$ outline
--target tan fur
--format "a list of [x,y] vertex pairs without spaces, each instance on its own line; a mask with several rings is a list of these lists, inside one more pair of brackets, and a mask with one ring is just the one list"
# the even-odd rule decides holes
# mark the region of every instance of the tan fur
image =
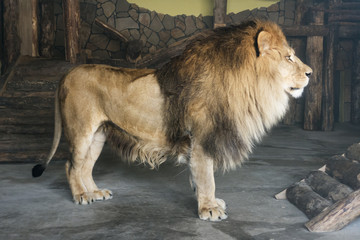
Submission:
[[[62,119],[65,134],[69,142],[72,158],[66,165],[68,180],[76,203],[86,204],[96,200],[108,199],[112,197],[111,191],[98,189],[92,178],[92,170],[106,140],[110,142],[124,160],[144,162],[154,169],[168,158],[175,158],[188,163],[191,171],[191,183],[196,193],[199,215],[201,219],[216,221],[227,218],[225,201],[215,198],[215,184],[213,172],[219,168],[224,170],[232,169],[243,162],[251,151],[254,144],[258,142],[268,129],[279,121],[287,109],[289,94],[299,98],[303,89],[307,84],[311,69],[300,61],[288,45],[283,34],[278,26],[269,22],[254,21],[235,27],[215,30],[212,34],[189,45],[182,55],[172,60],[159,70],[141,70],[117,68],[103,65],[86,65],[75,68],[61,81],[58,92],[58,100],[60,108],[56,117],[57,126]],[[58,146],[54,144],[53,149]]]

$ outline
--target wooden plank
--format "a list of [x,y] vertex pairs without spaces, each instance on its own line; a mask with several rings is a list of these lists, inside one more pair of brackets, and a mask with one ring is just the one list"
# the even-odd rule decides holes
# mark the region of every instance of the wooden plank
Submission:
[[3,0],[3,12],[4,10],[3,16],[4,26],[3,24],[4,30],[4,46],[7,46],[4,50],[4,62],[2,66],[3,70],[7,71],[6,70],[15,63],[17,59],[20,55],[21,41],[18,35],[18,28],[19,10],[19,6],[18,1],[8,0]]
[[353,220],[360,216],[360,189],[350,194],[344,199],[339,201],[326,209],[317,216],[310,220],[305,225],[309,231],[314,232],[327,232],[336,231],[341,229]]
[[[48,153],[48,151],[41,151],[43,152],[35,151],[25,151],[27,152],[8,153],[0,152],[0,162],[3,163],[9,163],[7,162],[14,163],[21,163],[38,162],[46,157]],[[52,160],[64,160],[69,159],[69,152],[63,151],[57,151],[54,156]]]
[[53,56],[55,37],[55,24],[54,5],[54,1],[52,0],[40,0],[41,21],[40,22],[41,27],[40,46],[40,54],[41,56],[49,58]]
[[32,44],[32,56],[35,57],[39,56],[39,31],[40,33],[39,26],[39,22],[38,18],[39,14],[39,7],[38,9],[39,4],[38,0],[31,0],[32,16],[32,41],[31,46]]
[[113,36],[114,37],[122,41],[127,42],[129,41],[129,39],[118,31],[117,29],[106,23],[102,21],[98,18],[95,18],[95,24],[99,26],[101,28],[106,32]]
[[[307,38],[306,57],[306,62],[312,67],[313,71],[309,84],[305,89],[304,125],[303,125],[305,130],[321,130],[322,91],[323,71],[323,37],[319,36],[312,36]],[[324,12],[314,12],[313,15],[314,22],[311,24],[316,25],[323,25],[324,19]]]
[[296,26],[289,26],[281,25],[281,27],[285,35],[289,37],[300,37],[319,36],[325,36],[328,34],[329,30],[328,26],[320,25],[308,25],[300,26],[302,25]]
[[334,70],[335,52],[334,53],[335,46],[335,42],[337,38],[337,27],[333,26],[330,29],[329,34],[326,38],[326,48],[325,57],[324,72],[323,87],[322,110],[322,131],[332,131],[334,128],[334,74],[335,74]]
[[352,91],[351,98],[351,122],[356,124],[360,123],[360,41],[359,39],[355,41],[355,51],[353,65],[352,72],[352,76],[351,93]]
[[77,56],[80,52],[79,32],[80,26],[80,4],[78,0],[62,0],[63,8],[63,15],[65,30],[65,55],[67,61],[70,61],[70,63],[77,63]]

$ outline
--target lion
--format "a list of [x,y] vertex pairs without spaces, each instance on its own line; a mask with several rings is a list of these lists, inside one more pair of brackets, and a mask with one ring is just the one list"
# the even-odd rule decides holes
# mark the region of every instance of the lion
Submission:
[[288,106],[289,96],[299,98],[309,81],[312,69],[295,56],[294,50],[289,46],[279,26],[269,21],[252,20],[239,25],[217,29],[188,45],[182,54],[172,59],[160,69],[130,69],[101,65],[82,65],[74,68],[60,81],[55,100],[55,125],[53,145],[48,156],[44,161],[33,168],[33,177],[40,176],[51,160],[59,144],[62,128],[67,139],[72,157],[66,163],[66,173],[75,204],[89,204],[95,201],[111,199],[113,195],[109,189],[99,189],[93,180],[92,171],[106,141],[118,152],[121,158],[131,162],[139,161],[155,169],[167,159],[187,163],[190,169],[190,183],[195,192],[198,204],[198,215],[202,220],[218,221],[228,218],[225,201],[215,197],[214,171],[218,170],[227,171],[241,165],[248,157],[254,145],[260,141],[267,131],[283,117]]

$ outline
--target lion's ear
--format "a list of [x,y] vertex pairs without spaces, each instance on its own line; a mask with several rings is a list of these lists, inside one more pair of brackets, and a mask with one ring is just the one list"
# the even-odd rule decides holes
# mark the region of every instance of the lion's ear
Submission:
[[272,36],[269,32],[263,31],[261,31],[258,35],[257,41],[260,55],[262,55],[262,56],[267,53],[265,52],[271,49],[272,38]]

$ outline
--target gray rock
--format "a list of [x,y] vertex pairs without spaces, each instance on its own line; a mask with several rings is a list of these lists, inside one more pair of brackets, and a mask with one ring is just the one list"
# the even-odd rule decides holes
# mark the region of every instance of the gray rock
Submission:
[[118,0],[116,3],[116,12],[127,12],[129,9],[130,8],[130,4],[125,0]]
[[80,6],[81,11],[80,12],[80,17],[85,21],[90,24],[92,24],[95,18],[97,9],[95,5],[85,3],[81,3]]
[[128,29],[133,28],[138,29],[139,27],[138,23],[134,21],[131,17],[127,17],[129,18],[117,18],[116,21],[116,29],[120,31],[125,30],[123,29]]
[[152,30],[146,27],[145,27],[143,31],[146,37],[149,38],[152,32]]
[[238,24],[239,24],[245,20],[245,19],[249,17],[251,13],[249,12],[251,11],[248,10],[241,12],[231,16],[231,18],[233,22],[233,23]]
[[176,40],[172,38],[167,42],[167,46],[169,46],[176,42]]
[[89,24],[84,21],[82,21],[81,26],[79,31],[80,45],[84,49],[89,39],[89,37],[91,33],[91,28],[90,24]]
[[164,26],[166,30],[170,30],[174,28],[175,26],[174,19],[175,18],[169,15],[165,15],[163,21],[162,19],[163,26]]
[[186,27],[185,31],[185,35],[189,35],[193,33],[197,30],[195,23],[192,16],[187,16],[185,19],[185,23]]
[[110,41],[106,49],[109,51],[114,52],[116,52],[120,50],[121,45],[119,41],[115,40],[110,40]]
[[92,34],[90,37],[89,42],[93,44],[99,48],[100,49],[105,49],[107,47],[109,40],[107,36],[103,34]]
[[352,145],[347,149],[347,150],[345,154],[347,158],[351,160],[355,160],[360,161],[360,143],[356,143]]
[[140,13],[139,16],[139,22],[143,25],[147,27],[151,26],[150,25],[150,15],[147,13]]
[[207,28],[213,28],[213,17],[211,16],[204,16],[203,18],[203,22],[205,23]]
[[140,33],[138,29],[132,29],[129,31],[132,39],[134,39],[138,40],[140,37]]
[[169,31],[161,31],[160,33],[159,31],[159,36],[161,41],[165,43],[168,43],[166,42],[170,39],[171,35]]
[[153,31],[158,32],[159,32],[164,28],[162,24],[162,23],[158,17],[159,16],[155,16],[152,21],[150,25],[150,27]]
[[157,33],[156,32],[152,32],[151,36],[149,37],[148,42],[149,42],[153,45],[157,45],[158,44],[160,39],[159,38]]
[[204,22],[199,18],[196,18],[196,22],[195,22],[197,30],[198,29],[204,29],[206,26]]
[[183,21],[179,18],[175,19],[175,26],[183,31],[185,31],[186,27]]
[[125,18],[129,17],[129,13],[127,12],[117,12],[116,16],[120,18]]
[[105,50],[96,50],[92,52],[92,56],[97,58],[104,59],[109,59],[110,57],[107,51]]
[[279,18],[279,16],[278,12],[270,12],[268,13],[269,19],[270,20],[274,22],[278,22]]
[[270,12],[278,12],[280,9],[279,3],[274,3],[276,4],[273,4],[267,8],[267,11]]
[[176,29],[171,30],[171,35],[174,39],[178,39],[185,36],[184,32],[180,29],[178,28],[174,28]]
[[138,13],[135,9],[132,9],[128,11],[129,14],[131,18],[132,18],[136,21],[138,21],[139,14]]
[[102,8],[106,17],[108,18],[109,17],[114,13],[115,9],[115,4],[111,2],[104,2],[106,3],[102,4]]

